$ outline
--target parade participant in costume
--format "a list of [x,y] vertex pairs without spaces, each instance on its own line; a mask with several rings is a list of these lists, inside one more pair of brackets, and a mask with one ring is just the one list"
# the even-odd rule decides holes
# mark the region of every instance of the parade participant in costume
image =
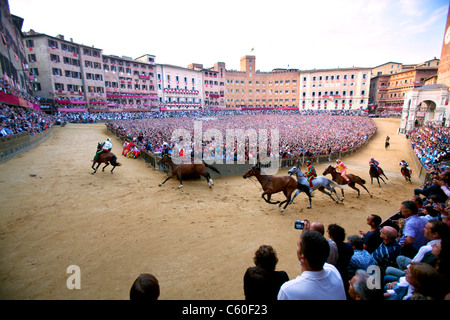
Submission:
[[336,168],[339,173],[341,173],[341,175],[345,180],[346,178],[347,183],[351,182],[350,181],[348,177],[346,175],[347,168],[344,164],[340,159],[337,159],[336,162],[337,164],[335,168]]
[[123,146],[123,148],[122,155],[126,156],[129,150],[129,141],[128,143],[125,139]]

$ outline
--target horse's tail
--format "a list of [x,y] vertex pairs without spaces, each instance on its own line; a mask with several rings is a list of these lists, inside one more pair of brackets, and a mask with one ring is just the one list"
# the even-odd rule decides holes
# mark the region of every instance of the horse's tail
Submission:
[[338,187],[342,187],[341,188],[343,187],[336,182],[332,180],[329,180],[329,182],[332,188]]
[[204,160],[203,163],[205,166],[206,167],[221,175],[220,171],[216,168],[214,166],[207,164]]
[[114,155],[111,160],[111,164],[114,166],[121,166],[121,163],[117,162],[117,157]]
[[358,176],[355,176],[361,180],[362,184],[365,184],[367,182],[365,180]]

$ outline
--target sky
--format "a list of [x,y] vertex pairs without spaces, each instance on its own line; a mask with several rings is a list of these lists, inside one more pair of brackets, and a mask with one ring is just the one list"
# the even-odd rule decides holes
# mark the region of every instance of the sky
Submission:
[[227,70],[240,70],[240,57],[247,55],[256,55],[256,70],[267,71],[277,68],[290,68],[304,70],[355,67],[375,67],[390,61],[408,64],[414,64],[440,57],[448,12],[449,0],[247,0],[169,0],[79,0],[71,2],[64,0],[9,0],[11,14],[24,18],[22,31],[34,31],[52,36],[62,34],[68,40],[102,49],[104,54],[136,58],[145,54],[155,55],[156,63],[186,67],[192,63],[202,64],[206,68],[213,67],[216,62],[225,62]]

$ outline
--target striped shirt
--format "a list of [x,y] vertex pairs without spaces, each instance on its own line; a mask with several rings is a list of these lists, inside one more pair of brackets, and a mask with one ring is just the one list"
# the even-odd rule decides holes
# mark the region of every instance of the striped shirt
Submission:
[[372,254],[372,256],[376,262],[379,267],[384,270],[389,266],[397,267],[396,258],[400,254],[401,248],[400,244],[396,241],[386,245],[383,241],[380,245]]

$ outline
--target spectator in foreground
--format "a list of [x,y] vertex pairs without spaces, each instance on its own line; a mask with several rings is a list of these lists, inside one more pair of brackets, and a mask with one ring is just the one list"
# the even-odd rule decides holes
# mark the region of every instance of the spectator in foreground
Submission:
[[278,300],[346,300],[346,295],[341,277],[338,271],[333,265],[326,263],[329,253],[329,247],[328,242],[321,234],[316,231],[309,230],[303,232],[297,243],[297,256],[302,266],[302,272],[300,276],[283,284],[280,289],[278,296]]
[[154,275],[147,273],[143,273],[138,276],[134,282],[130,290],[130,300],[141,301],[154,301],[158,300],[160,293],[160,288],[159,283],[157,279]]
[[290,279],[285,271],[275,271],[276,265],[279,262],[275,251],[271,245],[262,245],[255,253],[254,259],[255,266],[248,268],[244,276],[244,289],[245,299],[255,301],[262,300],[268,301],[277,299],[277,295],[282,284]]

